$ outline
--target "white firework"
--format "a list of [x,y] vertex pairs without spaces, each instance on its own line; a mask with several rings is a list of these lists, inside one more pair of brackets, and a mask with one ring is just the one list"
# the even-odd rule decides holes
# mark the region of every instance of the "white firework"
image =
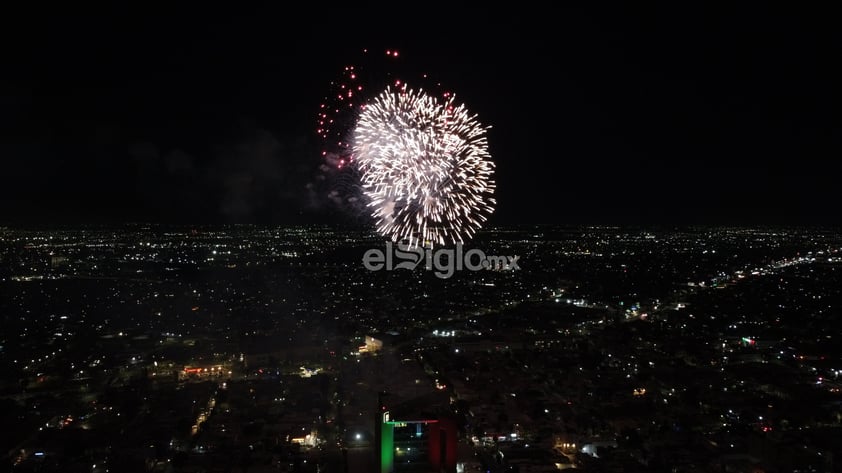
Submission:
[[487,129],[462,105],[455,105],[453,96],[440,100],[419,90],[405,89],[394,91],[388,88],[362,109],[354,131],[354,154],[362,176],[362,187],[375,221],[377,231],[395,241],[406,241],[410,246],[461,243],[473,236],[493,211],[495,185],[493,180],[494,166],[489,154],[486,135]]

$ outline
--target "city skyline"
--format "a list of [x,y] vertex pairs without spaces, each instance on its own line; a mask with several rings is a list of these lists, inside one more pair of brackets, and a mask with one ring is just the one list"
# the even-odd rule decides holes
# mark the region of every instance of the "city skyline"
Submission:
[[0,227],[0,367],[0,418],[7,426],[0,438],[7,454],[0,466],[15,473],[42,472],[255,471],[308,473],[434,471],[447,451],[448,471],[511,473],[523,469],[602,471],[839,471],[842,359],[839,342],[841,236],[833,229],[754,227],[625,228],[614,226],[536,226],[487,228],[470,244],[475,248],[522,256],[519,270],[458,271],[444,279],[420,268],[373,272],[364,265],[364,253],[384,243],[374,232],[318,226],[227,225],[198,227],[148,224],[30,229]]

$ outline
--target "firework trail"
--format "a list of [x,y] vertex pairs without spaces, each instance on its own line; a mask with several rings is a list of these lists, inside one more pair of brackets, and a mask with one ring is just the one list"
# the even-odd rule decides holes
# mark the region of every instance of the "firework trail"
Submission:
[[493,164],[488,150],[485,127],[462,105],[455,105],[455,96],[448,94],[441,100],[420,90],[409,89],[406,84],[398,84],[399,90],[388,88],[369,103],[363,106],[353,134],[353,153],[355,164],[361,172],[361,184],[378,231],[394,241],[407,241],[410,246],[461,243],[472,237],[493,211],[494,197]]
[[326,164],[336,169],[345,169],[351,167],[354,159],[350,139],[359,114],[365,104],[386,86],[392,84],[401,85],[401,80],[393,76],[400,55],[397,50],[387,49],[384,56],[372,54],[365,49],[359,63],[346,65],[340,76],[331,83],[330,91],[320,104],[316,119],[316,133],[322,142],[321,154]]
[[319,198],[340,211],[342,215],[354,219],[365,218],[369,213],[361,186],[361,173],[355,163],[351,143],[353,130],[363,106],[387,85],[400,81],[395,74],[401,56],[397,50],[387,48],[386,53],[363,50],[353,63],[345,65],[340,75],[331,82],[329,91],[320,103],[317,111],[314,130],[321,143],[321,163],[316,181],[312,186]]

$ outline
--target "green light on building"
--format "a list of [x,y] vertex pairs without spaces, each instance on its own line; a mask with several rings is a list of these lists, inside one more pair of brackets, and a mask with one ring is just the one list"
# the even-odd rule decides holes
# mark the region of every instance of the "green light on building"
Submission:
[[380,463],[381,467],[381,473],[393,473],[394,469],[394,424],[388,421],[388,411],[383,416],[380,431],[380,450],[381,459]]

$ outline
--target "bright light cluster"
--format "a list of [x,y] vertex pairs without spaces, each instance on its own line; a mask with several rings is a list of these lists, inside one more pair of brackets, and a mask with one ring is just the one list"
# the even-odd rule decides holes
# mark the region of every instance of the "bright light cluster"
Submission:
[[387,89],[363,107],[353,133],[353,153],[362,175],[362,187],[379,232],[394,241],[406,241],[410,246],[455,244],[471,238],[493,211],[495,185],[493,179],[494,166],[488,150],[486,134],[487,130],[463,105],[454,105],[455,97],[451,94],[441,100],[422,91],[409,89],[404,85],[400,90]]

